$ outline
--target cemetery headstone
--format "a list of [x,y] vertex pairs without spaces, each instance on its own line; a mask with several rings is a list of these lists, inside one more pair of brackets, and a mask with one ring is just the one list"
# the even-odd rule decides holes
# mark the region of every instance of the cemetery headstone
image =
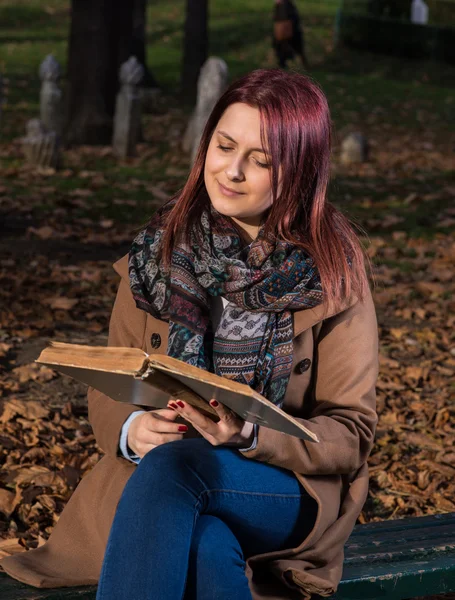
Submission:
[[51,53],[43,61],[40,66],[39,73],[42,82],[40,94],[40,119],[45,129],[49,132],[55,132],[59,137],[62,132],[63,114],[62,107],[62,92],[58,85],[59,80],[61,76],[61,69],[59,64]]
[[226,62],[222,59],[215,57],[210,57],[203,65],[199,74],[198,85],[197,104],[188,124],[182,143],[182,149],[186,152],[191,154],[191,162],[193,163],[196,156],[203,131],[212,110],[218,100],[224,91],[227,85],[229,72]]
[[121,67],[119,71],[121,87],[117,96],[114,122],[113,145],[114,154],[122,158],[136,155],[136,146],[140,132],[141,106],[141,99],[139,89],[139,85],[144,75],[144,68],[138,61],[136,57],[130,57]]
[[427,4],[422,0],[413,0],[411,7],[411,22],[417,24],[425,25],[428,23],[429,15],[429,8]]
[[26,129],[27,133],[25,137],[21,139],[24,154],[28,163],[33,166],[47,168],[57,168],[60,162],[59,155],[59,143],[56,131],[47,131],[42,122],[38,119],[33,119],[28,121]]
[[355,163],[361,163],[368,160],[369,146],[366,138],[361,132],[355,132],[348,135],[343,141],[341,147],[341,153],[340,160],[343,165],[347,165]]

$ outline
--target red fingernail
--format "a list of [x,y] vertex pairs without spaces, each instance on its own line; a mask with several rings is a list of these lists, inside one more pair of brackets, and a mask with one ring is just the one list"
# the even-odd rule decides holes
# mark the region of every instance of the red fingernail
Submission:
[[188,431],[188,427],[185,425],[181,425],[178,427],[178,431],[183,432],[184,432]]
[[171,402],[169,404],[168,402],[168,406],[173,409],[174,409],[174,410],[178,408],[176,404],[177,403]]
[[184,408],[185,406],[183,402],[179,400],[175,402],[177,403],[179,407]]
[[215,400],[211,400],[210,403],[213,407],[216,407],[220,404]]

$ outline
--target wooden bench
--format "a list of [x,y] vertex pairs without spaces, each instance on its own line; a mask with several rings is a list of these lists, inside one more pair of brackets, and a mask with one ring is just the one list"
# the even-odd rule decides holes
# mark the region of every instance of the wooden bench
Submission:
[[[336,595],[331,600],[361,600],[373,599],[400,600],[412,597],[455,592],[455,513],[380,522],[356,526],[346,546],[343,578]],[[96,586],[72,588],[38,589],[19,583],[0,572],[0,600],[95,600]]]
[[373,599],[400,600],[414,597],[455,592],[455,513],[418,517],[379,522],[356,526],[345,548],[345,557],[342,580],[336,595],[336,600]]

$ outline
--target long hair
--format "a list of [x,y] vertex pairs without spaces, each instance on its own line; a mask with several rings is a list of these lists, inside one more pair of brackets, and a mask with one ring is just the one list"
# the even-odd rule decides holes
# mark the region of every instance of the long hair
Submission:
[[[208,208],[209,198],[205,189],[204,172],[205,159],[211,138],[218,123],[226,109],[234,103],[244,103],[259,110],[261,122],[261,140],[271,157],[271,182],[273,203],[266,214],[264,234],[287,241],[304,249],[313,259],[319,271],[323,291],[328,304],[338,307],[353,294],[362,299],[369,285],[365,268],[365,255],[356,233],[344,215],[327,201],[327,191],[329,179],[331,144],[331,124],[329,108],[324,93],[311,79],[299,74],[275,69],[271,70],[260,69],[252,72],[234,82],[219,99],[206,124],[194,163],[184,188],[169,201],[169,213],[165,211],[166,229],[162,242],[161,258],[166,266],[170,264],[174,245],[181,239],[186,240],[192,228],[198,226],[202,212]],[[282,187],[278,196],[280,167]]]

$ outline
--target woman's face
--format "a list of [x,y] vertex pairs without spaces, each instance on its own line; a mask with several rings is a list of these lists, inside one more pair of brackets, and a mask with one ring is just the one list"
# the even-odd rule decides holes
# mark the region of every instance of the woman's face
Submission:
[[262,146],[260,131],[260,115],[259,110],[242,103],[229,105],[216,127],[207,150],[204,173],[205,185],[213,207],[220,213],[231,218],[250,233],[254,238],[260,224],[262,215],[272,204],[271,171],[271,158]]

